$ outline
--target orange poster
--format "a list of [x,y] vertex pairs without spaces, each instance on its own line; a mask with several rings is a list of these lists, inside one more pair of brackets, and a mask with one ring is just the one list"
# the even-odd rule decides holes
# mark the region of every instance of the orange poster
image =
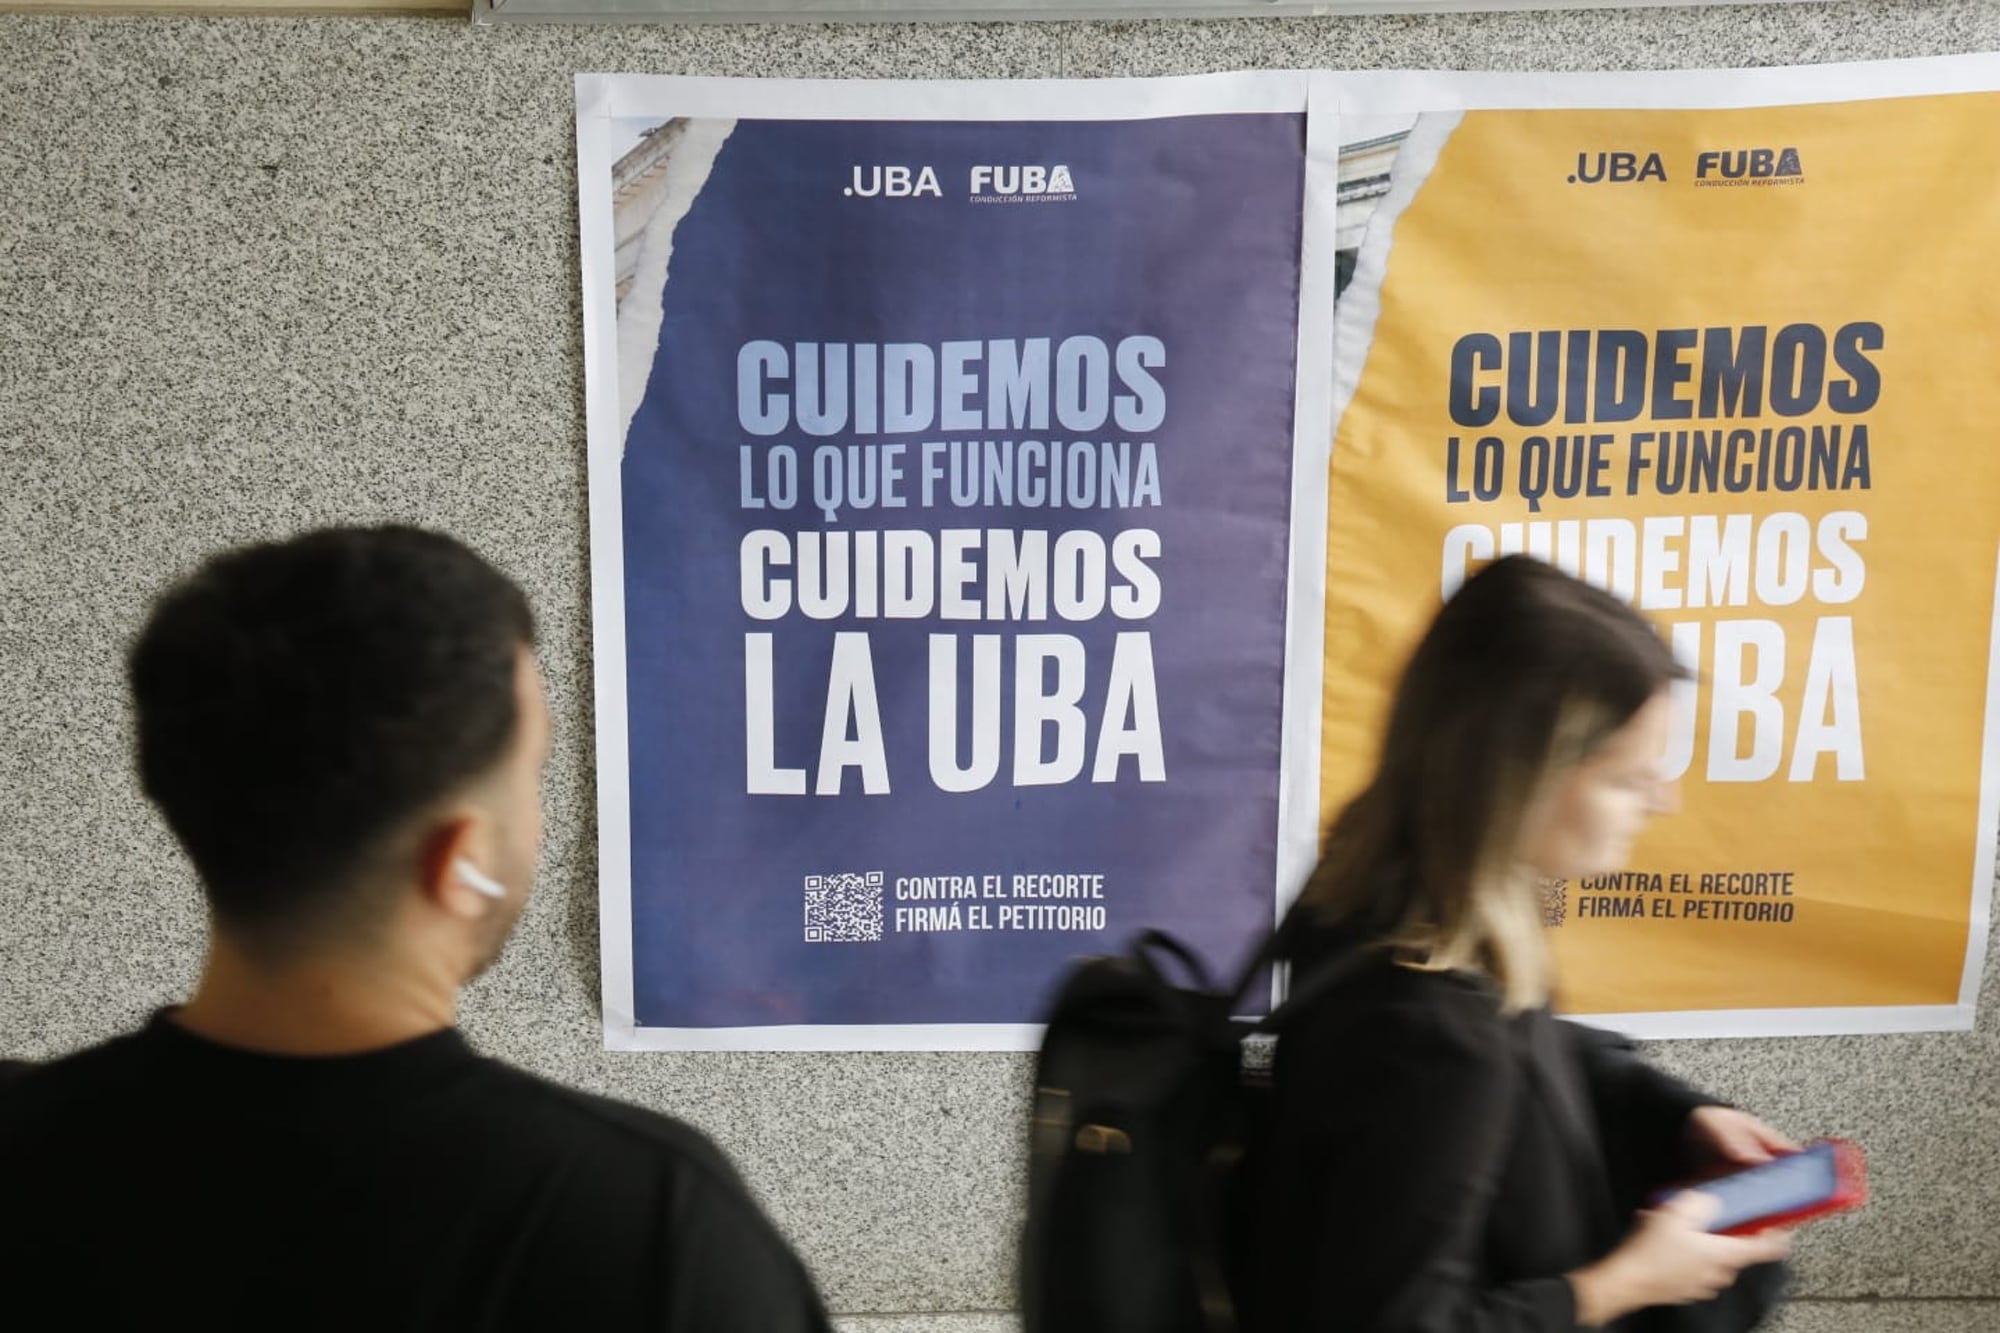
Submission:
[[1979,58],[1842,69],[1637,77],[1364,76],[1344,84],[1335,434],[1328,501],[1321,795],[1328,816],[1356,791],[1372,764],[1388,691],[1418,632],[1466,572],[1501,554],[1528,551],[1621,594],[1654,619],[1696,679],[1683,686],[1670,768],[1681,784],[1682,812],[1653,824],[1625,873],[1552,886],[1544,903],[1560,956],[1563,1008],[1651,1037],[1969,1028],[1986,936],[1995,844],[1995,597],[2000,548],[2000,376],[1993,367],[1989,283],[2000,262],[2000,91],[2000,62]]

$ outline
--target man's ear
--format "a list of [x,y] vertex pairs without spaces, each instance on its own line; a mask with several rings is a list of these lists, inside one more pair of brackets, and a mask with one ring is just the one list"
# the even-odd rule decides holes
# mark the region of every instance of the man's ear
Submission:
[[467,921],[485,917],[507,890],[483,871],[478,854],[477,821],[462,815],[438,825],[425,841],[420,859],[421,894],[425,901],[443,912]]

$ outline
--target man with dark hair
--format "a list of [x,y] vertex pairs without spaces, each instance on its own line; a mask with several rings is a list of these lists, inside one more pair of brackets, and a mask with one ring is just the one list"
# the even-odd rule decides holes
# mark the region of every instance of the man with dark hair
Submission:
[[0,1081],[0,1297],[33,1328],[654,1329],[706,1333],[822,1333],[828,1326],[811,1281],[716,1150],[694,1130],[661,1116],[559,1087],[475,1054],[454,1029],[459,989],[495,959],[523,905],[539,853],[541,774],[551,735],[525,598],[510,581],[453,539],[410,528],[329,530],[220,555],[161,599],[130,654],[140,780],[193,861],[212,911],[210,952],[194,995],[131,1035]]

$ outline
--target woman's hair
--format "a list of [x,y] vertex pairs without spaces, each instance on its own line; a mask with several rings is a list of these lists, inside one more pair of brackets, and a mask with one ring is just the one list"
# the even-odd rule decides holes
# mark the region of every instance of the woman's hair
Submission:
[[1396,691],[1377,769],[1368,786],[1339,814],[1301,897],[1323,920],[1391,948],[1418,967],[1484,970],[1498,983],[1507,1010],[1546,1003],[1552,981],[1538,894],[1520,860],[1528,816],[1554,781],[1596,750],[1669,684],[1685,675],[1650,623],[1615,597],[1529,557],[1503,557],[1469,579],[1441,610],[1414,652]]

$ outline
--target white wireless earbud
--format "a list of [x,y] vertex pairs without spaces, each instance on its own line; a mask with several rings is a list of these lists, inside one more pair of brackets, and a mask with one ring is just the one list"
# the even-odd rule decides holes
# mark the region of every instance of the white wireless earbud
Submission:
[[505,898],[508,894],[505,886],[486,874],[466,859],[460,857],[454,861],[455,874],[469,887],[486,898],[497,900]]

